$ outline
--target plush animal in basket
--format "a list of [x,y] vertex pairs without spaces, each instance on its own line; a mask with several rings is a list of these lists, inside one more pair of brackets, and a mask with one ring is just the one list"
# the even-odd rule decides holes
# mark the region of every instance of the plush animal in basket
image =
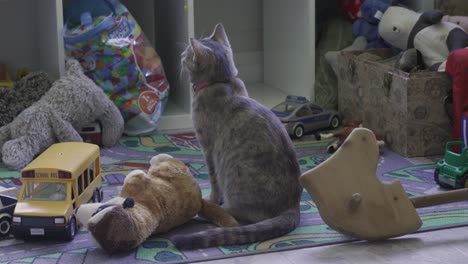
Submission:
[[[468,35],[461,26],[456,23],[450,22],[445,22],[443,18],[443,13],[437,10],[431,10],[420,13],[401,7],[391,6],[384,14],[379,25],[379,33],[389,43],[403,49],[414,47],[421,53],[425,65],[435,71],[445,71],[449,74],[453,81],[453,97],[455,101],[453,105],[452,140],[460,140],[460,127],[461,113],[467,110],[465,105],[468,98],[468,94],[465,67],[467,57],[465,48],[468,47]],[[450,21],[450,17],[446,17],[445,20]],[[448,67],[449,63],[452,67]]]
[[51,88],[35,103],[23,111],[10,123],[0,128],[0,157],[5,165],[18,170],[26,166],[37,155],[56,142],[74,141],[81,142],[82,140],[78,132],[81,128],[91,122],[98,121],[102,127],[102,143],[104,147],[114,145],[120,138],[123,132],[124,122],[119,110],[103,91],[90,79],[84,73],[78,61],[71,59],[66,61],[66,75],[53,83]]
[[7,125],[9,123],[25,109],[41,98],[51,87],[52,83],[46,73],[41,71],[39,71],[30,73],[14,83],[13,87],[7,88],[0,87],[0,127]]
[[77,214],[77,218],[89,231],[98,244],[109,254],[130,250],[138,246],[153,234],[165,232],[190,220],[197,214],[220,226],[239,226],[236,220],[216,204],[202,199],[200,188],[185,164],[167,154],[159,154],[151,159],[148,174],[140,170],[134,170],[126,176],[120,195],[104,203],[85,204],[79,207]]
[[444,71],[445,67],[445,62],[450,52],[463,48],[468,47],[468,36],[462,28],[456,24],[442,21],[443,13],[438,10],[430,10],[420,13],[414,11],[400,6],[396,6],[397,0],[383,13],[378,29],[380,35],[385,41],[398,48],[404,50],[415,47],[421,53],[425,66],[434,70]]

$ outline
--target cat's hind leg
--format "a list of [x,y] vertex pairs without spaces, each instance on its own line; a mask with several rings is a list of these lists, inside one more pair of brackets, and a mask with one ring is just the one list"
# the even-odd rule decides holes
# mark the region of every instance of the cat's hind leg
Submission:
[[216,173],[213,160],[210,153],[205,153],[205,157],[208,168],[209,180],[210,178],[211,191],[209,199],[212,202],[219,205],[223,203],[222,193],[219,187],[218,178],[217,174]]
[[209,201],[202,199],[202,206],[201,210],[198,214],[202,217],[205,218],[218,226],[229,227],[239,226],[239,224],[233,216],[232,216],[225,210],[218,205]]
[[223,204],[221,207],[236,219],[241,225],[248,224],[259,222],[266,219],[273,217],[273,215],[267,210],[269,209],[253,205],[250,201],[230,201],[229,199],[225,199]]

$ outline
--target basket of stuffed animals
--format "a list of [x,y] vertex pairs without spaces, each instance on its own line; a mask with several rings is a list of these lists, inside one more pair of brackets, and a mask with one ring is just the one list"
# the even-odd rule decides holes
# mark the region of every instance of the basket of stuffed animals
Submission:
[[422,71],[418,70],[407,72],[398,69],[394,67],[391,59],[394,55],[390,49],[375,49],[362,51],[343,51],[338,56],[338,108],[345,118],[361,119],[365,127],[369,128],[384,136],[384,140],[389,148],[407,157],[437,155],[443,153],[445,144],[451,137],[451,127],[450,120],[444,105],[444,100],[451,89],[451,80],[447,74],[438,72]]

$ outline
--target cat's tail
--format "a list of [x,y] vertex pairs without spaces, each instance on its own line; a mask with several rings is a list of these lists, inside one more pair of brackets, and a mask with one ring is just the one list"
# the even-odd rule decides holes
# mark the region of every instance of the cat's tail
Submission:
[[298,208],[294,208],[286,211],[277,216],[257,223],[236,227],[214,228],[192,234],[182,235],[174,235],[171,239],[175,246],[180,249],[190,249],[212,247],[226,245],[231,245],[244,244],[264,241],[285,235],[295,229],[299,223],[300,219],[300,212]]

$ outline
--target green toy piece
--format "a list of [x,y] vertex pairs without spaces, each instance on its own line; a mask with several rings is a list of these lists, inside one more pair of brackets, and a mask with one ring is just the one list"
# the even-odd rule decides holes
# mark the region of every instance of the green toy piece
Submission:
[[[468,187],[468,147],[465,147],[464,142],[460,141],[449,141],[446,145],[444,159],[439,160],[434,171],[434,178],[437,184],[444,188],[452,188],[459,189]],[[453,147],[461,149],[461,153],[453,152]]]

